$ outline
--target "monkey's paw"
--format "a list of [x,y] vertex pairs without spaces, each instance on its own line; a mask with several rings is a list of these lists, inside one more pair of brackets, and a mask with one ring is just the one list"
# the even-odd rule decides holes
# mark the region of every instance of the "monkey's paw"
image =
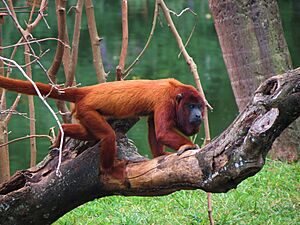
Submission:
[[103,179],[106,183],[108,182],[124,184],[126,180],[126,173],[125,175],[126,169],[127,160],[115,160],[114,164],[111,168],[105,169],[101,167],[100,168],[100,177],[102,181]]
[[199,146],[196,144],[192,145],[183,145],[178,149],[177,154],[178,156],[182,154],[186,151],[190,150],[199,149]]
[[48,149],[51,150],[56,148],[59,149],[60,144],[60,140],[56,139],[52,145],[50,145]]

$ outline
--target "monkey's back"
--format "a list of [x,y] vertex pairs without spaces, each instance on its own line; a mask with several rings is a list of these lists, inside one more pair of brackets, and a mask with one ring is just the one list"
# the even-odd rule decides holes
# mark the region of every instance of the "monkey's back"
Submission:
[[162,79],[160,80],[133,80],[109,82],[101,84],[80,88],[80,91],[85,92],[84,97],[77,102],[79,108],[82,105],[92,110],[96,110],[101,114],[105,116],[115,116],[119,118],[148,115],[152,113],[154,109],[157,105],[166,103],[166,101],[175,101],[175,97],[177,92],[178,87],[185,86],[190,87],[185,85],[174,79]]

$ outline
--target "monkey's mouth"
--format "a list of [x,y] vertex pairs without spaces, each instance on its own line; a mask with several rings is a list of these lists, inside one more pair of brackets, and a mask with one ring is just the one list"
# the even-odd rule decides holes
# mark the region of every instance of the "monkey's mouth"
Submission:
[[192,124],[191,122],[189,129],[185,129],[183,133],[188,136],[190,136],[194,135],[198,133],[200,129],[200,126],[201,122],[199,123],[198,121],[195,125],[195,123]]
[[200,126],[202,122],[202,119],[200,118],[195,118],[197,119],[190,120],[189,123],[193,126]]

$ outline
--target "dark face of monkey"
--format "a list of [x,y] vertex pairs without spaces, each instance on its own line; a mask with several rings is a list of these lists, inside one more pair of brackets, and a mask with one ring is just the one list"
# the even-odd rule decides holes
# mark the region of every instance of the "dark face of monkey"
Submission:
[[188,136],[194,135],[195,134],[199,132],[200,126],[203,119],[203,100],[198,98],[198,96],[195,97],[195,96],[184,93],[185,94],[179,94],[177,97],[177,108],[176,112],[177,116],[177,128],[184,134]]
[[193,126],[199,126],[201,124],[202,120],[201,105],[196,103],[191,103],[186,106],[188,108],[189,114],[189,123]]

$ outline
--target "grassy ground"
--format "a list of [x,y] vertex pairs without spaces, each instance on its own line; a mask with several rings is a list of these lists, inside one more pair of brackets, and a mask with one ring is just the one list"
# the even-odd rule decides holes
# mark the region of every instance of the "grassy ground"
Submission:
[[[289,164],[268,160],[266,165],[263,170],[253,177],[249,178],[240,184],[236,190],[232,190],[225,194],[213,194],[213,204],[214,210],[213,214],[216,224],[256,224],[289,225],[300,224],[300,163]],[[194,191],[180,191],[170,195],[161,197],[130,197],[114,196],[92,201],[73,210],[58,220],[55,224],[126,224],[130,225],[141,224],[161,224],[165,225],[186,224],[209,224],[207,213],[206,193],[200,190]]]

